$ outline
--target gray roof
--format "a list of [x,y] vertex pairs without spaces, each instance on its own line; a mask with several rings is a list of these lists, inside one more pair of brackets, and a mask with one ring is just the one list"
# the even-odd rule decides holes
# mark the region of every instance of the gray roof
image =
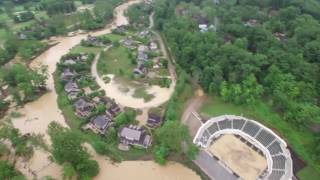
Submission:
[[138,130],[129,128],[127,127],[125,127],[121,130],[120,135],[121,137],[125,137],[125,138],[130,140],[139,141],[141,136],[142,132]]
[[139,52],[138,55],[138,60],[140,60],[147,61],[148,59],[148,55],[143,52]]
[[101,129],[105,129],[111,121],[111,118],[109,116],[105,115],[100,115],[98,116],[94,118],[93,118],[91,122],[97,127]]
[[71,81],[69,82],[64,86],[64,90],[69,93],[70,92],[77,91],[81,91],[78,89],[78,85],[75,83]]
[[154,114],[149,114],[148,117],[147,123],[152,124],[157,124],[161,123],[162,119],[161,116]]
[[91,106],[91,104],[82,98],[81,98],[75,102],[74,105],[77,109],[82,109],[88,106]]

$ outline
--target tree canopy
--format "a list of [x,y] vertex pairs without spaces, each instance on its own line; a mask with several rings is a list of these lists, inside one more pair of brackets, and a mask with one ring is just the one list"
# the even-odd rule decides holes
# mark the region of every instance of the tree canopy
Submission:
[[52,141],[52,154],[55,160],[60,164],[64,164],[64,172],[63,174],[65,178],[69,178],[73,176],[73,170],[75,170],[80,177],[83,178],[93,177],[97,175],[99,171],[99,167],[97,162],[93,160],[89,159],[89,155],[83,146],[81,145],[83,141],[80,135],[68,129],[67,129],[56,123],[50,123],[48,131]]

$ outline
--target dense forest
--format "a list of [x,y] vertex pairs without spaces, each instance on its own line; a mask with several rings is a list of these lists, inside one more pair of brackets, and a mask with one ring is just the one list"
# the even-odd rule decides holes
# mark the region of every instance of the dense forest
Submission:
[[[155,6],[156,27],[163,32],[176,59],[177,63],[197,81],[207,93],[220,96],[224,100],[238,105],[245,106],[249,105],[253,106],[257,103],[262,103],[268,105],[286,121],[296,127],[296,131],[309,131],[320,137],[320,73],[320,2],[312,0],[280,0],[269,0],[259,1],[245,0],[223,1],[201,0],[158,0]],[[315,142],[308,149],[311,153],[310,157],[314,162],[320,160],[320,148],[318,140],[314,138]],[[200,23],[212,27],[204,31],[200,31]]]

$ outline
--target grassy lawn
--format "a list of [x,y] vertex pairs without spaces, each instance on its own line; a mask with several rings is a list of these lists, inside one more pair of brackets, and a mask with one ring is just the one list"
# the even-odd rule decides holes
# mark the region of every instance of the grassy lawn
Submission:
[[65,26],[69,26],[75,24],[77,22],[79,22],[79,18],[80,19],[78,15],[79,14],[74,13],[76,14],[65,15],[64,18],[64,22]]
[[315,140],[314,135],[307,130],[298,130],[294,125],[287,122],[282,119],[279,115],[275,113],[266,105],[262,103],[259,103],[253,107],[240,106],[234,105],[230,103],[226,103],[217,97],[210,97],[207,101],[203,106],[201,110],[201,115],[206,117],[217,116],[227,114],[241,115],[258,121],[272,129],[285,139],[286,139],[288,143],[298,155],[302,157],[307,163],[307,164],[319,169],[319,163],[312,160],[312,154],[309,153],[313,147]]
[[26,22],[18,23],[13,22],[15,21],[10,20],[8,23],[9,27],[13,28],[12,29],[12,30],[17,31],[25,27],[32,25],[34,22],[35,24],[35,20],[31,20]]
[[161,76],[170,76],[169,70],[166,68],[161,68],[158,70],[158,74]]
[[6,41],[8,33],[3,29],[0,29],[0,44],[4,43]]
[[315,171],[312,167],[308,166],[306,167],[300,171],[299,171],[297,175],[300,180],[318,180],[320,176],[320,174]]
[[134,66],[129,58],[129,50],[124,47],[118,47],[109,49],[107,52],[102,53],[101,57],[98,62],[97,68],[100,75],[101,76],[107,74],[113,74],[117,77],[129,77],[132,75],[133,69],[136,67]]
[[114,41],[112,42],[117,41],[118,41],[124,38],[125,37],[120,35],[114,34],[110,33],[112,34],[107,34],[102,36],[108,37],[111,41]]
[[82,2],[80,1],[74,1],[76,7],[78,7],[82,5]]
[[150,94],[149,95],[144,87],[140,87],[136,89],[135,90],[133,96],[135,98],[143,98],[145,102],[149,102],[150,101],[154,98],[154,95]]
[[85,47],[80,45],[76,45],[78,46],[73,47],[70,52],[73,53],[82,53],[80,52],[92,53],[96,54],[100,52],[102,49],[97,47]]

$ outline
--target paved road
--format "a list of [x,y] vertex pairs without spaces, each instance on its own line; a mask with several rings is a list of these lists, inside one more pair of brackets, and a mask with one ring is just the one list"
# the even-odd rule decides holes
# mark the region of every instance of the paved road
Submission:
[[222,165],[218,163],[218,161],[209,155],[207,151],[202,150],[201,149],[197,157],[193,162],[198,166],[199,166],[202,171],[206,173],[209,178],[213,180],[237,180],[237,177],[225,169]]
[[186,104],[186,106],[182,115],[182,123],[188,126],[191,137],[194,138],[198,130],[202,124],[199,120],[192,115],[192,112],[199,112],[200,109],[202,105],[206,98],[201,89],[198,89],[195,93],[191,99],[190,98]]

